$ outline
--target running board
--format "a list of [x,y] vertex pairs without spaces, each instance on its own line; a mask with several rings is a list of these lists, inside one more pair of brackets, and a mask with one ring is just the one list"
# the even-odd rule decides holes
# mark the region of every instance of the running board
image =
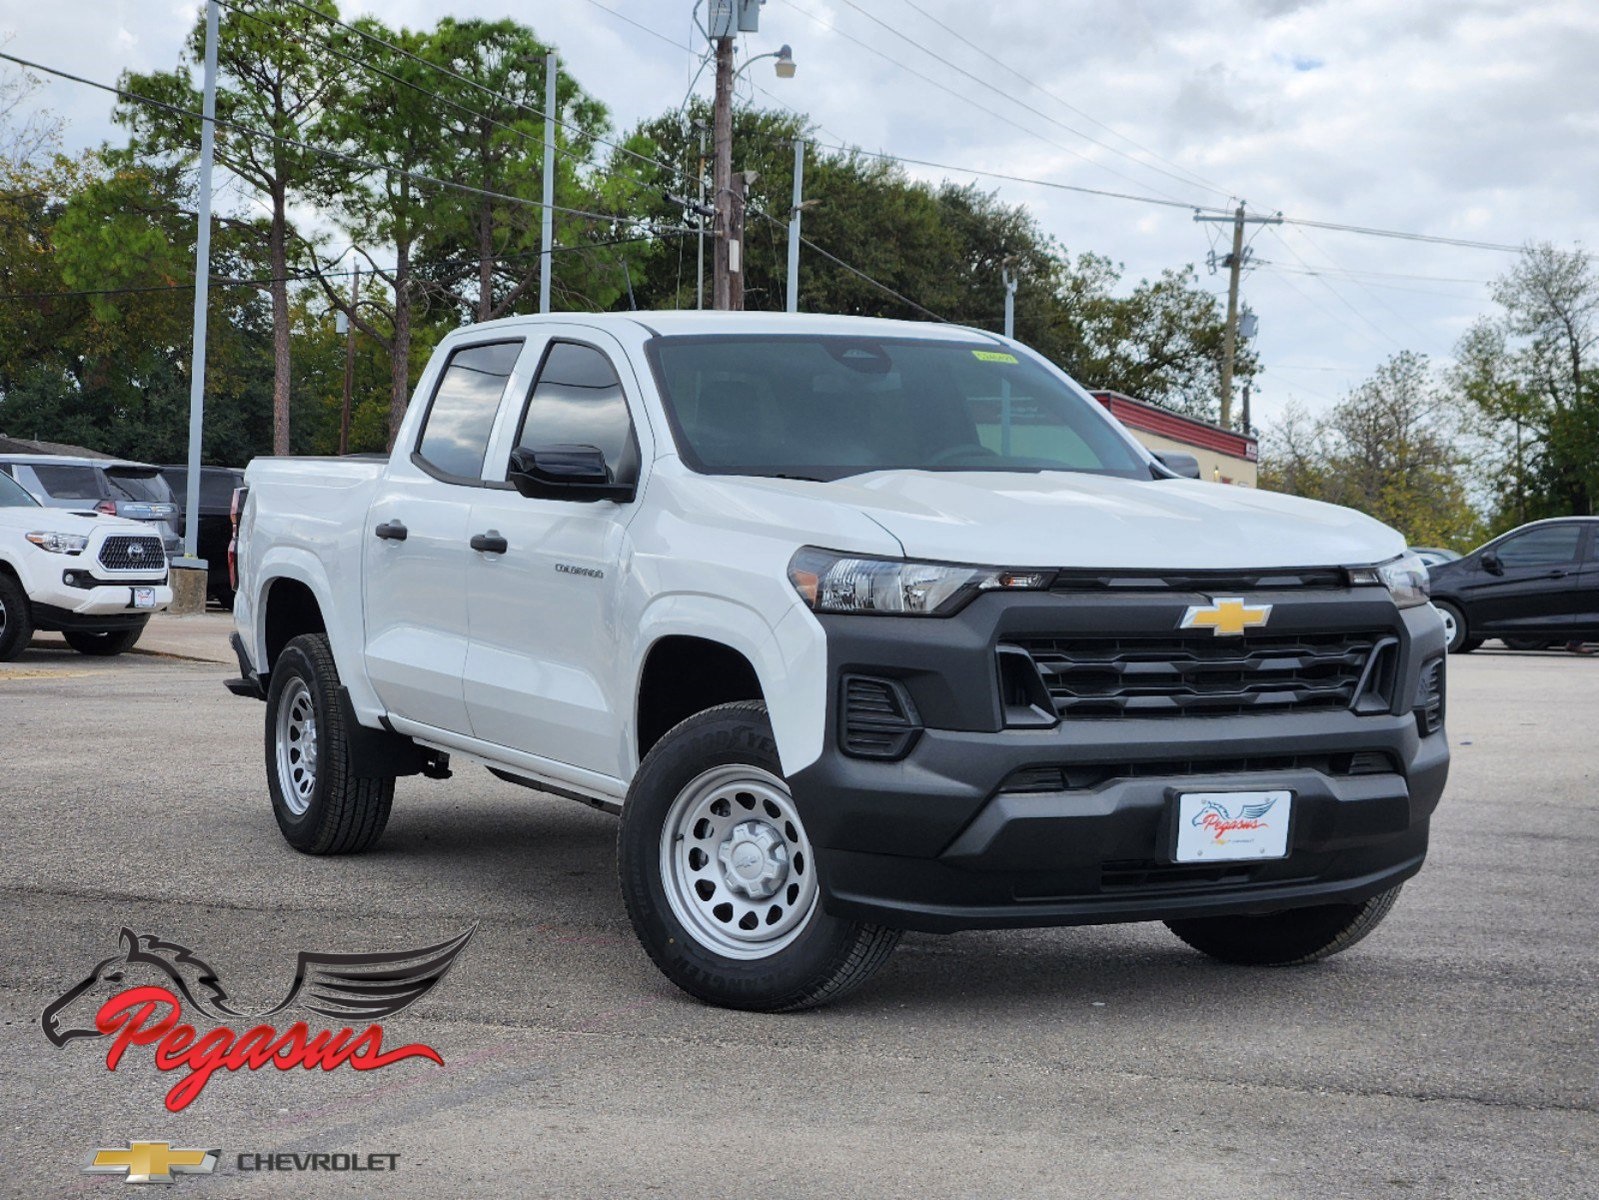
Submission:
[[621,811],[621,803],[612,800],[586,795],[538,780],[518,775],[495,766],[487,766],[487,770],[496,777],[504,781],[561,798],[575,801],[611,815],[619,815]]

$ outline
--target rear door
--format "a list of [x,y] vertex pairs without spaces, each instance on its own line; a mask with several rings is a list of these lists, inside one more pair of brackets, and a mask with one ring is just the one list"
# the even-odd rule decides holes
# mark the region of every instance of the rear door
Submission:
[[513,378],[524,339],[501,337],[457,344],[434,379],[426,413],[413,443],[396,446],[369,510],[362,540],[367,669],[372,683],[391,716],[470,737],[463,687],[468,640],[466,581],[470,513],[484,489],[483,468],[503,395]]
[[1578,588],[1576,610],[1576,632],[1590,640],[1599,640],[1599,522],[1584,522],[1586,535],[1582,563],[1578,579]]
[[[611,777],[622,775],[620,728],[632,701],[619,669],[619,643],[629,635],[619,627],[617,613],[624,566],[626,527],[636,508],[636,502],[530,499],[507,487],[478,493],[472,508],[471,533],[502,536],[506,548],[500,553],[471,552],[467,567],[471,636],[466,675],[466,702],[476,738]],[[602,333],[574,327],[570,332],[553,332],[541,350],[537,376],[524,401],[511,409],[517,419],[493,473],[503,481],[511,448],[587,444],[602,449],[615,482],[637,482],[640,474],[641,435],[649,445],[636,382],[619,347]]]
[[[1570,631],[1578,622],[1583,599],[1580,583],[1583,525],[1575,521],[1536,526],[1512,533],[1476,556],[1478,560],[1464,597],[1468,602],[1468,622],[1474,633],[1519,635],[1562,634]],[[1502,570],[1496,573],[1482,565],[1489,552],[1497,556]]]

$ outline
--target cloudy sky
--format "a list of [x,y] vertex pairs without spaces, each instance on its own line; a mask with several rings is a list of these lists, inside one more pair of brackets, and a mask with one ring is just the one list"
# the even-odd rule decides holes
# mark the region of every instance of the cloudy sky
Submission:
[[[1223,207],[1241,197],[1260,213],[1497,243],[1547,239],[1565,246],[1599,241],[1599,4],[1589,0],[1170,0],[1021,0],[979,6],[966,0],[770,0],[744,51],[754,55],[790,42],[800,69],[793,80],[775,80],[763,62],[750,69],[756,103],[782,103],[811,114],[828,140],[925,160],[1067,184]],[[1269,422],[1291,398],[1321,409],[1398,349],[1416,349],[1444,362],[1463,328],[1490,306],[1486,282],[1514,261],[1504,253],[1284,225],[1256,231],[1243,297],[1258,315],[1265,374],[1257,394],[1256,423]],[[345,15],[368,11],[395,25],[425,26],[445,14],[520,18],[557,45],[573,75],[610,107],[617,128],[680,103],[696,66],[688,0],[344,0]],[[171,67],[199,5],[168,0],[0,0],[0,36],[10,34],[9,52],[109,83],[123,70]],[[1069,251],[1097,250],[1124,262],[1132,279],[1195,263],[1206,286],[1225,292],[1225,275],[1209,276],[1205,263],[1219,227],[1194,223],[1190,211],[989,179],[1007,200],[1026,203]],[[39,98],[68,120],[68,148],[87,148],[115,135],[105,94],[57,80]],[[912,166],[917,176],[968,181],[972,176]]]

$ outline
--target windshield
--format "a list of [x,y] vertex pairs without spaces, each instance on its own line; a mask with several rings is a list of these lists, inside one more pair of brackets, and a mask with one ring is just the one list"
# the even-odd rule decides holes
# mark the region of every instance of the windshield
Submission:
[[704,473],[800,477],[829,480],[876,470],[1011,471],[1061,470],[1150,479],[1150,467],[1097,409],[1049,370],[996,344],[839,336],[687,336],[656,339],[649,344],[660,388],[681,454],[691,467]]
[[4,470],[0,470],[0,507],[35,507],[39,504],[29,493],[8,474]]

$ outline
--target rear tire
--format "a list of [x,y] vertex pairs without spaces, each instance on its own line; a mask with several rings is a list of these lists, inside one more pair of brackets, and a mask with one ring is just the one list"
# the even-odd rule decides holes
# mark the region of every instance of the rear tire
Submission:
[[1218,960],[1239,965],[1288,966],[1313,962],[1343,951],[1369,934],[1387,915],[1400,895],[1400,885],[1360,903],[1299,908],[1273,914],[1166,921],[1167,927],[1189,946]]
[[1535,651],[1547,649],[1554,643],[1547,639],[1532,637],[1507,637],[1502,639],[1507,648],[1514,651]]
[[109,657],[119,655],[131,649],[139,641],[146,624],[142,622],[134,628],[103,632],[69,631],[62,635],[73,649],[85,655],[97,657]]
[[6,571],[0,570],[0,661],[11,661],[18,657],[29,645],[32,635],[31,609],[26,594],[18,581]]
[[836,1000],[863,984],[886,960],[900,937],[899,931],[832,916],[823,911],[811,847],[783,777],[764,703],[740,702],[715,707],[683,721],[660,740],[642,762],[623,807],[618,839],[620,883],[632,926],[654,963],[674,984],[705,1002],[731,1008],[773,1012],[805,1009]]
[[274,816],[285,839],[298,851],[318,855],[356,853],[367,849],[379,839],[391,812],[394,778],[366,778],[353,774],[343,711],[338,703],[339,675],[325,633],[296,636],[285,646],[271,670],[266,709],[265,758]]

